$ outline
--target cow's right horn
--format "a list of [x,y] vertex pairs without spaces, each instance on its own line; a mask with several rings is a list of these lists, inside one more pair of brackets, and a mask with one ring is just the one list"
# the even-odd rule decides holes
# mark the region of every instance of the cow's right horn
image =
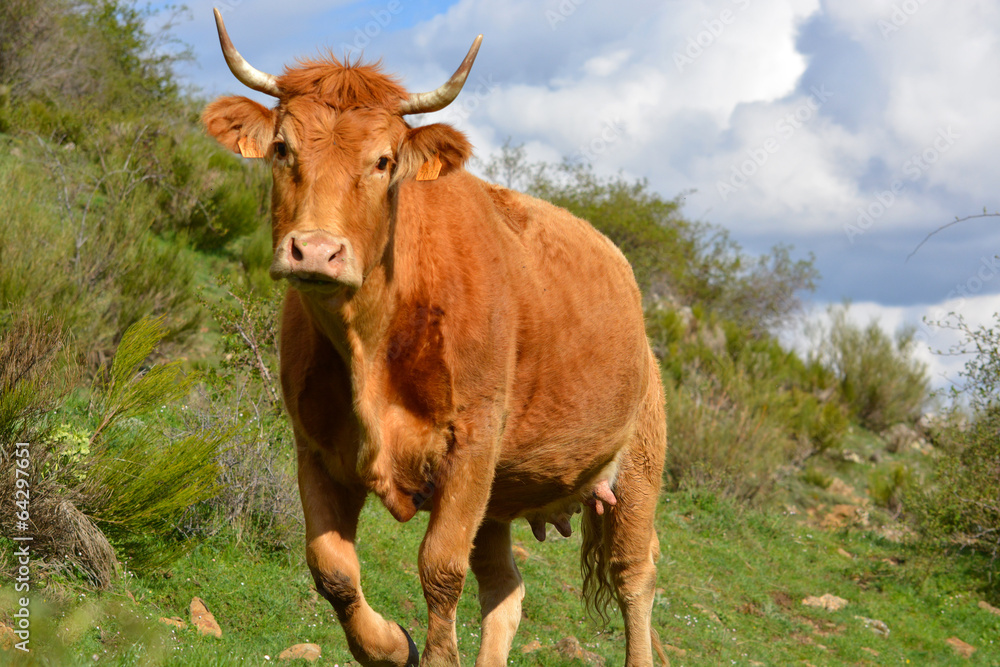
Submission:
[[275,76],[258,70],[248,63],[237,50],[228,35],[221,15],[218,9],[214,7],[214,13],[223,54],[230,69],[236,78],[242,83],[252,89],[276,97],[280,97],[281,93]]
[[434,112],[446,107],[458,96],[468,76],[477,55],[483,37],[481,33],[476,37],[465,58],[457,70],[445,84],[433,91],[421,93],[411,93],[408,99],[400,104],[399,113],[403,115]]

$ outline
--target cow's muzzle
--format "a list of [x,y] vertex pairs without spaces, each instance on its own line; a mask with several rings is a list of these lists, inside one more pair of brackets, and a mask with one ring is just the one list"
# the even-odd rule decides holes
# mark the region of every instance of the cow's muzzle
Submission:
[[350,241],[343,237],[337,237],[323,230],[293,231],[284,237],[276,248],[270,271],[271,277],[276,280],[287,279],[292,286],[302,291],[331,291],[345,285],[357,288],[361,286],[362,274]]

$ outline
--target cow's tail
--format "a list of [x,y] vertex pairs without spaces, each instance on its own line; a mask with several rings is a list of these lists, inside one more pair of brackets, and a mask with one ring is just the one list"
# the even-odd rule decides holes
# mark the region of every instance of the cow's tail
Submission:
[[585,507],[581,519],[582,533],[581,566],[583,577],[583,599],[588,615],[603,626],[609,621],[608,609],[614,599],[614,590],[611,582],[610,569],[610,546],[605,537],[610,512],[598,515],[594,507]]

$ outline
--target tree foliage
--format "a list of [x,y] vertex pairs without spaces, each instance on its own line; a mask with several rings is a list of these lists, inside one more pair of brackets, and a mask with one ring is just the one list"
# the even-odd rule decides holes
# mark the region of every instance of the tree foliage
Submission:
[[817,347],[813,352],[814,358],[832,371],[837,379],[838,390],[855,419],[867,428],[879,433],[898,423],[913,423],[918,419],[929,392],[929,381],[926,364],[915,358],[915,328],[909,327],[900,328],[894,339],[885,333],[875,320],[863,328],[850,322],[847,305],[831,307],[828,311],[830,323],[828,328],[819,330]]

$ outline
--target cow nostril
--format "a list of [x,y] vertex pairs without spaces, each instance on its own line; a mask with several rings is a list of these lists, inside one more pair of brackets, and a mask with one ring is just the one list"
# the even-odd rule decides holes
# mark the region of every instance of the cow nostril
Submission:
[[343,253],[345,247],[342,243],[337,250],[329,257],[328,261],[331,262],[335,260]]
[[303,255],[294,238],[291,241],[291,254],[292,258],[296,261],[300,261],[303,259]]

